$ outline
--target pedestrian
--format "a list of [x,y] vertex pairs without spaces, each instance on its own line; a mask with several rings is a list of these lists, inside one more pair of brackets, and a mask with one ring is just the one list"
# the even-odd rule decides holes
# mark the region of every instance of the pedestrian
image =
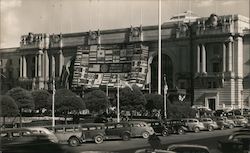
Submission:
[[162,148],[161,147],[161,141],[159,137],[154,133],[155,134],[150,135],[148,139],[148,142],[151,146],[153,150],[158,149]]

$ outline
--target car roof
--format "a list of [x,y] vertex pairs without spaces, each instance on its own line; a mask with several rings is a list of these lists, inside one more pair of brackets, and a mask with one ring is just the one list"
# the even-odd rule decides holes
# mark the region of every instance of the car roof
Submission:
[[80,124],[80,126],[105,126],[105,124],[103,123],[84,123]]
[[7,129],[1,129],[0,132],[10,132],[23,131],[28,131],[33,132],[29,129],[25,128],[9,128]]
[[184,148],[199,148],[209,150],[208,147],[200,145],[192,144],[174,144],[172,145],[171,145],[167,148],[169,149],[182,148],[186,147]]
[[157,153],[174,153],[176,152],[164,150],[158,149],[153,150],[147,149],[138,149],[140,150],[136,150],[135,153],[154,153],[152,152]]

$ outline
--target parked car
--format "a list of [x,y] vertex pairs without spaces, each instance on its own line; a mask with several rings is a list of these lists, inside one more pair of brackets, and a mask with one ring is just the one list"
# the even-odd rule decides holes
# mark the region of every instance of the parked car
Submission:
[[127,141],[128,140],[130,139],[131,135],[131,127],[129,123],[127,122],[122,122],[118,123],[106,123],[105,125],[106,129],[105,130],[106,138],[109,139],[116,138],[120,138]]
[[172,144],[174,145],[170,145],[167,150],[172,151],[176,153],[207,153],[211,152],[209,150],[206,146],[199,145],[183,144]]
[[167,119],[169,120],[165,120],[164,123],[166,127],[167,127],[170,134],[184,134],[187,130],[188,132],[188,129],[185,125],[184,121],[176,119]]
[[216,117],[218,118],[214,118],[214,119],[220,128],[220,129],[224,129],[225,127],[231,129],[235,127],[236,126],[233,120],[231,120],[226,117]]
[[218,149],[223,153],[246,153],[250,151],[250,133],[248,132],[236,132],[234,133],[227,138],[229,139],[222,141],[218,141]]
[[200,132],[200,130],[205,130],[205,127],[203,123],[201,122],[198,121],[200,120],[193,118],[189,118],[187,119],[183,119],[184,122],[186,127],[188,128],[188,131],[193,131],[197,133],[198,132]]
[[68,143],[70,146],[75,147],[79,145],[84,142],[85,142],[85,135],[82,131],[80,126],[78,125],[71,124],[69,125],[57,125],[54,127],[46,127],[51,130],[52,130],[55,135],[60,143]]
[[82,130],[84,134],[86,142],[87,141],[93,141],[97,144],[99,144],[103,142],[106,138],[105,128],[105,124],[101,123],[83,123],[85,124],[80,124]]
[[28,129],[32,131],[32,133],[37,134],[43,134],[48,136],[48,137],[51,142],[58,143],[59,141],[57,137],[56,137],[54,133],[46,128],[42,127],[29,127],[25,128]]
[[170,151],[159,149],[153,149],[155,150],[151,149],[139,149],[134,152],[136,153],[175,153],[177,152]]
[[248,118],[247,120],[244,116],[236,115],[237,116],[233,116],[227,117],[232,120],[233,120],[236,126],[243,126],[241,127],[247,126],[248,122]]
[[200,121],[201,122],[203,123],[205,127],[208,131],[212,131],[219,128],[218,124],[210,118],[201,118]]
[[168,136],[169,134],[169,130],[163,122],[159,120],[150,120],[152,121],[147,121],[147,124],[153,128],[155,133],[158,134],[162,135],[163,136]]
[[129,121],[128,123],[130,124],[131,128],[131,136],[134,137],[142,136],[143,138],[147,138],[151,135],[154,134],[154,129],[145,122],[141,121]]
[[45,134],[41,134],[33,133],[32,130],[25,128],[14,128],[12,129],[8,129],[2,130],[0,131],[1,139],[1,145],[0,152],[9,153],[65,153],[65,152],[69,153],[68,150],[62,149],[58,144],[51,142],[47,135]]

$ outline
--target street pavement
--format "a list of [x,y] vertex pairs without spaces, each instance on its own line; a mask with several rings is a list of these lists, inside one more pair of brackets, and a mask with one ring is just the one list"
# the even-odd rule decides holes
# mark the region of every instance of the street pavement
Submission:
[[[166,149],[169,144],[181,143],[196,144],[204,145],[210,148],[212,152],[213,153],[219,153],[216,148],[217,146],[217,141],[220,140],[225,139],[234,131],[239,129],[237,128],[233,129],[219,130],[217,130],[210,132],[206,131],[202,131],[199,133],[192,133],[194,132],[187,133],[183,135],[171,135],[166,137],[160,136],[159,137],[161,141],[163,147],[161,148]],[[70,149],[74,151],[75,152],[79,153],[82,151],[104,151],[128,153],[131,152],[131,153],[135,152],[135,150],[143,148],[150,148],[150,146],[147,140],[148,139],[138,138],[134,138],[128,141],[116,140],[107,140],[102,143],[103,144],[96,144],[91,142],[82,144],[83,145],[76,147]],[[67,147],[69,146],[65,146],[63,147]]]

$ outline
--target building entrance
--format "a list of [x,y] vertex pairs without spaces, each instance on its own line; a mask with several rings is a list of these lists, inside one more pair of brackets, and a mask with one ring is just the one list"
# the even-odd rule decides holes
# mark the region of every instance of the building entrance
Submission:
[[[173,66],[172,61],[170,57],[166,55],[162,55],[162,80],[161,78],[162,84],[162,92],[164,88],[164,74],[166,74],[168,87],[170,89],[174,88],[173,87]],[[157,92],[158,86],[158,56],[155,56],[153,59],[151,66],[151,88],[152,92]]]
[[208,106],[211,110],[215,110],[215,104],[216,100],[213,98],[209,99],[208,100]]

